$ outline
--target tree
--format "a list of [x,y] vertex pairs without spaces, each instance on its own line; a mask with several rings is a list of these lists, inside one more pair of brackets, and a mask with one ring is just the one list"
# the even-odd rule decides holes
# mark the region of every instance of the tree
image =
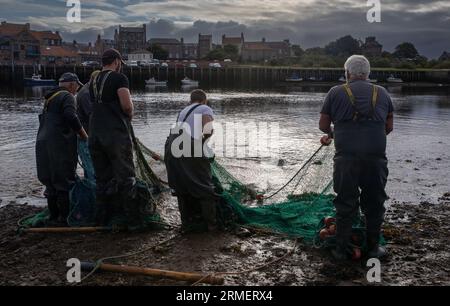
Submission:
[[413,59],[418,58],[419,54],[417,50],[413,44],[408,42],[404,42],[396,47],[394,54],[393,52],[394,57],[398,58],[399,59]]
[[298,45],[292,45],[292,51],[294,55],[294,56],[299,57],[301,57],[304,53],[305,51]]
[[161,47],[160,45],[156,44],[152,44],[147,50],[153,53],[153,57],[156,59],[163,60],[167,60],[168,56],[169,56],[169,52]]
[[325,52],[329,55],[338,56],[349,56],[355,54],[359,54],[361,51],[360,44],[358,40],[349,35],[342,37],[333,42],[329,43],[325,48]]
[[217,48],[211,51],[206,55],[206,59],[211,60],[220,60],[229,59],[236,60],[239,56],[239,52],[238,48],[234,45],[225,45],[225,46]]
[[206,59],[211,60],[224,60],[226,57],[227,59],[227,54],[225,52],[223,48],[218,48],[211,51],[206,55]]
[[223,50],[227,56],[227,58],[234,60],[237,60],[239,56],[239,50],[237,46],[228,44],[223,47]]

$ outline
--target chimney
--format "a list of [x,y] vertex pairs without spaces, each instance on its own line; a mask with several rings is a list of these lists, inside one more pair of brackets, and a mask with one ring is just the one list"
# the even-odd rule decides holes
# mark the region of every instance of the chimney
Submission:
[[266,42],[266,38],[263,37],[262,40],[263,44],[264,43]]
[[26,23],[25,25],[27,30],[30,30],[31,26],[30,28],[30,23]]
[[180,39],[182,45],[183,43],[184,45],[184,38],[183,37]]

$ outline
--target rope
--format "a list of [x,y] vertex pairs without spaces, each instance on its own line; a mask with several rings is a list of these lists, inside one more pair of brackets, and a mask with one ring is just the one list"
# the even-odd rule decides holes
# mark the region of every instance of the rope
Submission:
[[272,194],[269,196],[263,198],[265,199],[269,199],[275,196],[276,195],[288,186],[297,176],[312,160],[321,150],[324,146],[325,145],[321,145],[317,151],[306,161],[303,165],[288,182],[282,186],[282,187]]
[[84,277],[83,277],[79,283],[73,283],[76,284],[80,284],[93,275],[100,267],[103,262],[107,260],[126,258],[134,256],[148,251],[164,244],[175,239],[176,238],[180,236],[180,234],[177,234],[157,244],[139,251],[127,254],[113,256],[107,257],[102,258],[96,261],[96,264],[93,270],[90,272]]

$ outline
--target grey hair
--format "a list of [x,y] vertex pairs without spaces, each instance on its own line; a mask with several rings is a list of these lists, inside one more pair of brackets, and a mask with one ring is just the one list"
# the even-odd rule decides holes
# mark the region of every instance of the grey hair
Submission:
[[348,58],[344,65],[345,70],[352,76],[359,79],[366,79],[369,77],[371,70],[370,63],[367,58],[361,55],[352,55],[352,56]]

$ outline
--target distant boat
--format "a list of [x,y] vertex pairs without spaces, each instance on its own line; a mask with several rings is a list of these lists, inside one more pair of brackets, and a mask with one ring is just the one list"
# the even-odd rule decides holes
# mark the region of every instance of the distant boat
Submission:
[[308,80],[313,82],[318,81],[323,81],[323,78],[321,77],[317,78],[313,76],[309,78],[308,79]]
[[150,78],[149,80],[145,80],[146,84],[146,85],[151,86],[167,86],[167,81],[156,81],[154,77]]
[[186,77],[181,81],[182,83],[182,85],[189,86],[198,86],[199,84],[199,82],[194,80],[192,80],[187,77]]
[[[346,78],[343,76],[338,79],[339,82],[343,82],[343,83],[347,82]],[[376,79],[369,79],[367,80],[371,83],[376,83],[379,81]]]
[[55,80],[51,79],[43,79],[42,80],[41,75],[36,74],[32,74],[34,75],[30,78],[24,78],[24,85],[27,86],[31,87],[34,86],[56,86],[57,84]]
[[285,79],[286,82],[301,82],[303,81],[303,77],[302,79],[298,74],[293,74],[292,76]]
[[400,78],[395,77],[392,75],[391,75],[387,78],[387,82],[390,83],[403,83],[403,80]]

